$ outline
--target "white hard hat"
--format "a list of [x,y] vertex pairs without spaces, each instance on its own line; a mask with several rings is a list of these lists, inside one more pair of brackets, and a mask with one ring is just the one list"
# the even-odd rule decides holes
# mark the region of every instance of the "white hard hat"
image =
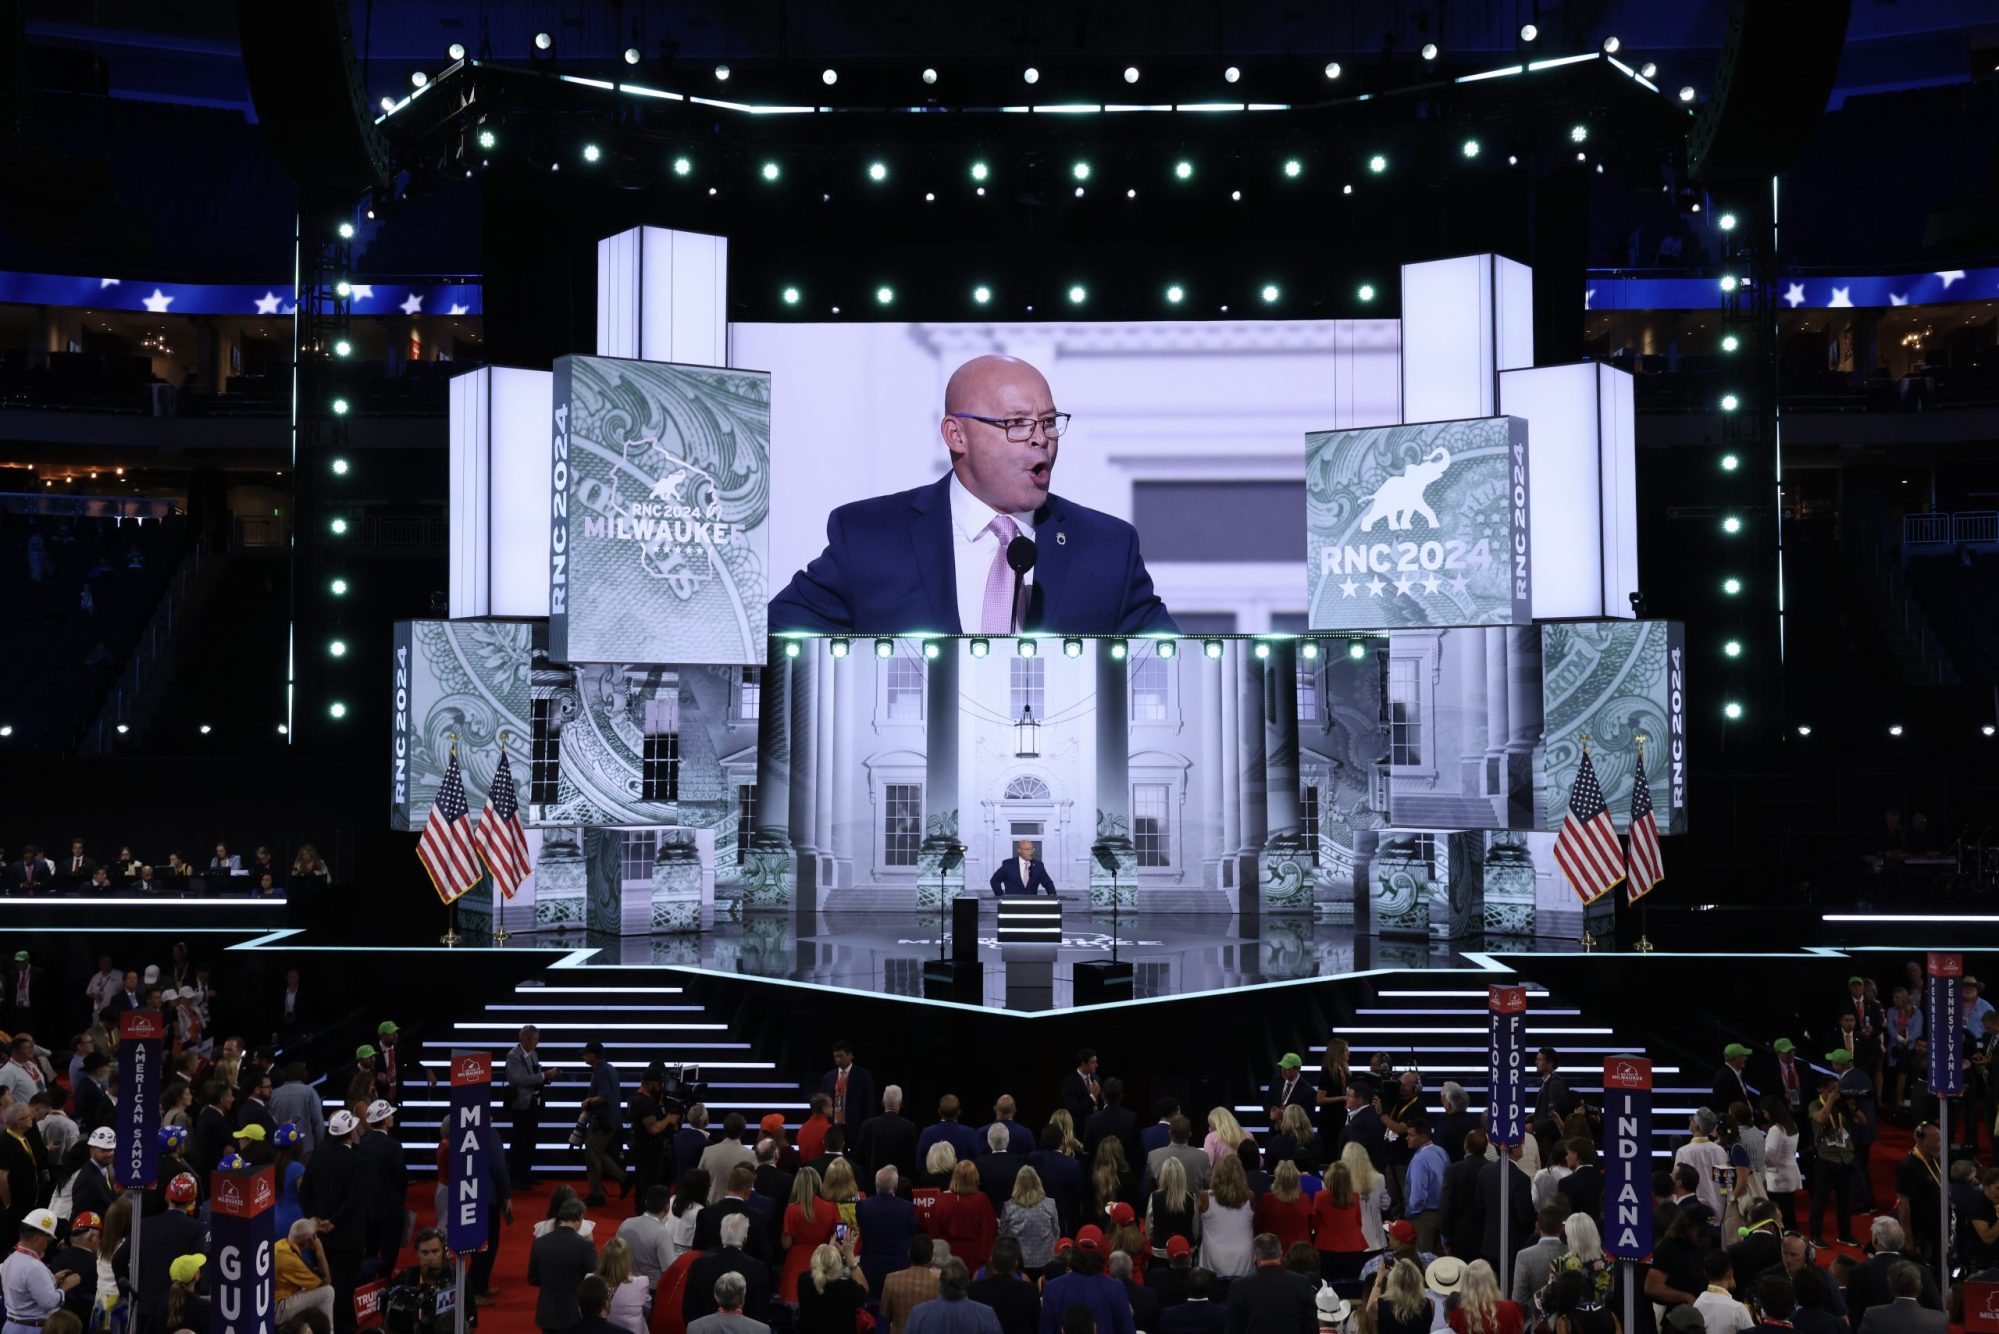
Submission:
[[354,1131],[359,1123],[351,1112],[343,1109],[334,1113],[329,1122],[329,1132],[336,1137],[342,1137]]
[[377,1099],[370,1103],[366,1110],[366,1117],[369,1124],[374,1125],[391,1118],[395,1114],[396,1108],[388,1101],[381,1099]]
[[88,1147],[95,1149],[113,1149],[117,1147],[116,1133],[110,1126],[102,1126],[93,1130],[88,1138]]
[[51,1237],[55,1236],[58,1225],[55,1215],[47,1209],[38,1209],[29,1212],[21,1221],[24,1226],[30,1227]]

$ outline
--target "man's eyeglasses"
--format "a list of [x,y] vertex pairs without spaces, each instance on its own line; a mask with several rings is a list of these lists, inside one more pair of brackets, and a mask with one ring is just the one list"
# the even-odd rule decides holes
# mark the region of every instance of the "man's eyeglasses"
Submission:
[[1066,431],[1073,414],[1057,413],[1038,418],[1019,418],[999,419],[963,413],[952,413],[954,417],[976,421],[1002,428],[1011,443],[1024,443],[1032,440],[1035,430],[1038,426],[1047,440],[1059,439]]

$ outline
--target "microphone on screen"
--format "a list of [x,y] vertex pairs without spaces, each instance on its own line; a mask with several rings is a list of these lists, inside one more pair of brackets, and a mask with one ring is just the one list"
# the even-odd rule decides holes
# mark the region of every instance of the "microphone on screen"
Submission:
[[1024,615],[1020,614],[1022,585],[1025,574],[1033,568],[1038,558],[1038,546],[1033,540],[1024,536],[1015,536],[1006,547],[1006,561],[1015,574],[1012,606],[1015,612],[1015,619],[1020,623],[1015,628],[1024,629]]

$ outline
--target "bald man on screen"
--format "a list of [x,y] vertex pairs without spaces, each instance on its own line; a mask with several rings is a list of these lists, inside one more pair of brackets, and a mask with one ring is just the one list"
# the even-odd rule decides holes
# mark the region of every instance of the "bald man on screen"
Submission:
[[[1068,424],[1041,372],[1018,358],[991,353],[960,365],[948,381],[939,429],[952,458],[951,473],[924,487],[841,506],[828,517],[826,548],[769,603],[771,631],[1005,634],[1024,630],[1111,634],[1176,632],[1178,627],[1153,589],[1131,524],[1058,497],[1050,490],[1060,439]],[[1019,584],[1006,553],[1018,538],[1033,544],[1035,561]]]

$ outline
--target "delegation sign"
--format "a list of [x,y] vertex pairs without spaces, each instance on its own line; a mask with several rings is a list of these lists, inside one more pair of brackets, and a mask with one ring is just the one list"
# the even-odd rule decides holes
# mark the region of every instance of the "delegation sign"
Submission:
[[1494,1143],[1508,1146],[1520,1143],[1525,1137],[1524,1054],[1527,995],[1524,985],[1489,986],[1490,1051],[1487,1118],[1489,1139]]
[[118,1068],[121,1087],[114,1118],[117,1141],[113,1171],[116,1182],[129,1189],[154,1186],[157,1178],[159,1098],[163,1086],[162,1071],[165,1022],[160,1010],[123,1011],[118,1020]]
[[1604,1059],[1604,1148],[1603,1243],[1606,1253],[1618,1259],[1644,1260],[1652,1251],[1652,1189],[1651,1126],[1652,1070],[1649,1058],[1621,1055]]

